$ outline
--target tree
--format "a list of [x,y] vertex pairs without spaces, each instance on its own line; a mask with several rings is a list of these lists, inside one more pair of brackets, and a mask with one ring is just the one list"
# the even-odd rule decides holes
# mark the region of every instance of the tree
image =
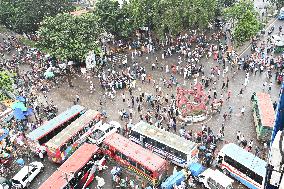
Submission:
[[8,97],[5,94],[5,92],[13,92],[13,87],[12,87],[14,82],[13,77],[12,79],[13,75],[13,74],[9,72],[4,70],[5,71],[0,71],[0,90],[1,88],[0,93],[0,101],[4,100]]
[[257,18],[257,13],[251,0],[240,0],[240,1],[236,3],[231,7],[225,9],[224,11],[224,15],[226,19],[233,23],[233,36],[235,41],[239,44],[244,42],[254,36],[260,29],[261,24]]
[[257,19],[253,12],[252,13],[249,9],[238,22],[233,32],[234,39],[238,42],[236,43],[242,43],[246,41],[251,39],[260,29],[260,23]]
[[10,29],[16,32],[21,33],[31,33],[35,32],[38,28],[40,23],[45,16],[53,16],[59,13],[67,11],[74,10],[68,0],[0,0],[0,23]]
[[99,39],[100,34],[104,31],[98,26],[98,18],[92,13],[88,13],[78,16],[73,16],[69,14],[59,14],[54,17],[49,17],[45,18],[40,27],[38,32],[40,40],[37,44],[37,46],[45,51],[61,60],[70,60],[78,62],[84,61],[86,55],[90,50],[94,50],[97,54],[100,50]]
[[102,27],[109,33],[114,34],[112,35],[116,35],[119,33],[120,15],[121,12],[118,1],[108,0],[100,0],[96,2],[96,7],[94,13],[94,14],[98,16],[98,20],[101,27]]

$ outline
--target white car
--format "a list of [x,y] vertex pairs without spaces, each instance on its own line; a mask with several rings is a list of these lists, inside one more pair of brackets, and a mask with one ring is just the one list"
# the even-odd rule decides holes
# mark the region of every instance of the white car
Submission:
[[28,165],[23,167],[12,179],[12,185],[17,188],[25,188],[29,186],[30,182],[32,182],[37,175],[43,170],[44,166],[41,162],[33,162]]
[[88,138],[91,143],[99,145],[103,142],[106,137],[116,132],[120,132],[121,126],[118,122],[114,121],[110,121],[112,122],[102,124],[98,124],[94,129]]
[[233,189],[233,184],[234,180],[229,177],[218,170],[213,170],[209,168],[202,173],[198,176],[200,184],[201,182],[205,188],[210,189]]

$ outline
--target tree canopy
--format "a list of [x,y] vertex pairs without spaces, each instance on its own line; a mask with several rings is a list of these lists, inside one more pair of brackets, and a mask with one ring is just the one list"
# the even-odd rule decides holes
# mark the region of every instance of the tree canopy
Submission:
[[100,51],[100,47],[98,39],[103,31],[98,24],[98,18],[94,14],[90,13],[86,13],[79,16],[75,16],[68,14],[59,14],[54,17],[46,17],[43,22],[42,22],[38,32],[40,40],[37,44],[37,46],[45,51],[61,60],[70,60],[80,62],[84,60],[87,53],[91,50],[98,52]]
[[68,0],[0,0],[0,23],[6,27],[16,32],[21,33],[31,33],[35,32],[38,28],[40,23],[45,16],[53,16],[59,13],[71,10],[73,8]]
[[0,89],[4,91],[2,91],[0,91],[0,101],[1,101],[7,98],[4,92],[5,91],[6,92],[13,92],[13,87],[12,87],[14,82],[13,77],[12,79],[13,75],[13,74],[9,72],[4,70],[5,71],[0,71]]
[[244,42],[252,37],[256,35],[256,34],[260,29],[261,24],[257,18],[257,13],[251,0],[240,0],[231,7],[227,8],[224,10],[224,14],[227,19],[232,21],[234,25],[233,30],[233,36],[235,41],[239,44]]
[[150,30],[155,32],[159,37],[163,37],[164,33],[169,33],[175,35],[190,28],[195,28],[203,29],[207,28],[210,22],[214,20],[217,7],[217,0],[209,0],[205,1],[201,0],[185,0],[181,1],[177,0],[131,0],[127,3],[125,2],[120,7],[117,2],[110,0],[99,0],[96,5],[96,10],[94,13],[98,15],[101,26],[105,27],[106,31],[119,36],[129,36],[133,31],[142,27],[148,27]]

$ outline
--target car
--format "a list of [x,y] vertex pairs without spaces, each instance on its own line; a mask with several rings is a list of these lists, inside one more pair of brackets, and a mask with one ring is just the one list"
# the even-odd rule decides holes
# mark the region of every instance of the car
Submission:
[[121,127],[120,123],[119,123],[115,121],[110,121],[109,123],[99,124],[95,127],[91,133],[93,133],[88,137],[88,141],[94,144],[100,145],[104,140],[106,137],[116,132],[120,132]]
[[283,6],[280,10],[278,17],[279,20],[284,20],[284,8]]
[[30,164],[25,166],[13,177],[11,181],[12,181],[12,185],[17,188],[25,188],[29,186],[29,185],[40,172],[42,172],[44,165],[40,162],[35,161],[35,162],[30,163]]

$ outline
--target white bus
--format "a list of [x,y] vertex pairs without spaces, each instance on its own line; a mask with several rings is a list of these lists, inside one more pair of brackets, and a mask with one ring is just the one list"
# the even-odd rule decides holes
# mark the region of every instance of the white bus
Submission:
[[225,145],[220,151],[217,156],[218,166],[222,169],[224,173],[230,175],[240,182],[244,185],[251,189],[263,189],[266,171],[266,167],[267,163],[253,154],[249,152],[235,144],[230,143]]
[[158,128],[145,122],[141,121],[131,128],[131,131],[129,137],[132,141],[143,146],[143,147],[147,148],[151,150],[155,153],[177,165],[183,167],[185,167],[191,162],[197,161],[198,152],[199,152],[197,144],[175,134]]

